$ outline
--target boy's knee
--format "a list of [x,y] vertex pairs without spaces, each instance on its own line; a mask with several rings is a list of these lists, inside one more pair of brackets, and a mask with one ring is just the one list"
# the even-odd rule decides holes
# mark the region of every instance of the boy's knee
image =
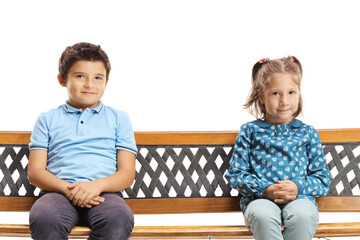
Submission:
[[63,200],[63,197],[57,194],[48,194],[38,199],[30,210],[29,219],[31,234],[33,239],[67,239],[67,235],[70,233],[72,228],[78,220],[78,216],[73,207]]
[[134,225],[134,218],[133,214],[130,209],[126,208],[116,208],[114,209],[108,209],[104,212],[104,216],[102,220],[102,221],[106,222],[106,225],[110,226],[111,229],[130,229],[130,233]]
[[101,220],[93,222],[92,227],[91,225],[92,233],[92,234],[89,239],[91,240],[102,239],[116,239],[123,240],[128,239],[131,235],[132,230],[134,226],[134,219],[132,215],[130,216],[118,215],[117,217],[115,214],[110,217],[102,218]]
[[90,219],[92,232],[92,236],[88,239],[127,239],[130,237],[132,230],[134,226],[134,217],[132,212],[130,208],[126,205],[125,201],[118,203],[120,202],[115,201],[115,203],[102,208],[100,205],[96,207],[99,210],[90,214]]
[[68,234],[71,232],[72,226],[70,222],[69,221],[65,221],[60,217],[56,215],[44,214],[31,214],[29,219],[31,232],[31,235],[33,239],[67,239]]

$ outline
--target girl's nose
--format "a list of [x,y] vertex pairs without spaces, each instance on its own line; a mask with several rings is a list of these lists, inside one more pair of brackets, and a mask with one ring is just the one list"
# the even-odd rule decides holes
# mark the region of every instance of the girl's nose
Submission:
[[280,100],[281,103],[285,105],[287,104],[287,100],[286,96],[282,96]]

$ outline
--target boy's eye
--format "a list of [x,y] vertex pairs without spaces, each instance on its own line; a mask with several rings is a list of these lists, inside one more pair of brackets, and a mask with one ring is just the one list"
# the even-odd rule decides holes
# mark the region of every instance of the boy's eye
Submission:
[[84,78],[85,76],[81,74],[79,74],[74,76],[77,78]]
[[104,78],[102,77],[98,76],[94,78],[97,80],[102,80]]
[[297,93],[294,91],[290,91],[289,94],[292,94],[290,95]]

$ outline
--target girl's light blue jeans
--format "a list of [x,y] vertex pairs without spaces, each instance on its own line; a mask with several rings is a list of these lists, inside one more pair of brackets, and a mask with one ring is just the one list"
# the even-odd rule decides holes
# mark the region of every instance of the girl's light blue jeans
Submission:
[[[256,240],[311,240],[316,231],[318,223],[319,216],[317,207],[310,201],[306,199],[301,199],[295,200],[285,205],[280,206],[269,200],[265,199],[258,199],[249,203],[244,212],[245,222],[247,226],[249,226]],[[281,226],[284,225],[284,231],[282,234]]]

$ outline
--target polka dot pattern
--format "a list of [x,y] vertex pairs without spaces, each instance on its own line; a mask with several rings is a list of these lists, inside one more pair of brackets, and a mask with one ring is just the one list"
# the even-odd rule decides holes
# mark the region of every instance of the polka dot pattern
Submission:
[[315,198],[326,195],[329,190],[330,182],[330,174],[326,167],[326,162],[319,135],[313,127],[305,124],[300,121],[295,119],[287,124],[281,125],[273,125],[261,120],[249,122],[241,126],[235,145],[233,155],[230,161],[230,168],[226,176],[231,186],[239,191],[242,195],[241,204],[243,211],[248,203],[252,200],[260,198],[266,198],[264,192],[265,188],[282,180],[291,180],[297,185],[299,193],[297,199],[306,198],[310,200],[316,205]]

